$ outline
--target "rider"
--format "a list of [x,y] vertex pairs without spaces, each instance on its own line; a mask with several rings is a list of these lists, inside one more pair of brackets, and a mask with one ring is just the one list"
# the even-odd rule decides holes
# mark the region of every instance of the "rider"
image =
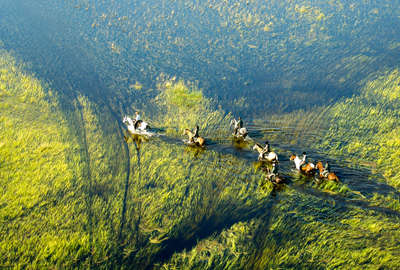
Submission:
[[307,157],[306,152],[301,153],[303,154],[303,155],[302,159],[300,163],[300,167],[305,164],[306,164],[306,159]]
[[243,128],[243,121],[242,121],[240,116],[239,116],[234,129],[234,135],[238,135],[237,134],[239,130],[239,129]]
[[330,170],[330,166],[327,160],[324,167],[325,170],[329,172]]
[[135,114],[135,121],[137,121],[141,120],[141,117],[138,111],[136,111]]
[[275,163],[272,164],[272,169],[268,169],[267,171],[268,175],[267,173],[267,178],[272,181],[274,181],[276,176],[277,176],[278,172],[277,164]]
[[266,154],[270,152],[270,146],[268,140],[264,143],[266,144],[264,148],[263,149],[261,154],[262,154],[263,157],[265,153]]
[[195,138],[199,137],[198,130],[199,132],[199,127],[200,126],[196,125],[195,129],[193,133],[194,133],[194,138]]
[[189,137],[189,142],[191,143],[195,143],[195,139],[199,137],[199,133],[198,135],[199,130],[199,126],[197,124],[193,132],[193,136]]
[[278,173],[278,168],[276,163],[272,163],[272,168],[271,173],[275,175]]
[[325,165],[322,172],[320,173],[325,177],[327,177],[329,174],[330,170],[330,166],[328,162],[328,160],[325,164]]
[[138,111],[136,111],[135,114],[134,128],[137,129],[139,124],[142,122],[141,117]]

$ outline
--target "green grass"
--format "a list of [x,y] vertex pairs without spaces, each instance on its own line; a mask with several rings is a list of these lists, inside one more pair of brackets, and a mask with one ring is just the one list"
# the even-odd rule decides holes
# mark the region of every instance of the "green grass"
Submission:
[[[2,234],[0,251],[1,265],[6,266],[25,267],[39,267],[49,263],[55,265],[72,265],[89,252],[88,235],[82,228],[82,224],[76,219],[65,217],[77,215],[82,211],[79,201],[84,198],[82,191],[82,184],[77,178],[79,166],[71,167],[69,152],[77,152],[79,145],[74,138],[69,137],[69,131],[62,113],[58,109],[57,101],[53,91],[32,76],[23,72],[21,66],[7,53],[2,50],[0,55],[1,85],[1,104],[8,104],[0,110],[0,129],[2,141],[0,148],[1,207],[0,211],[1,227]],[[74,155],[74,163],[79,164],[81,160],[79,155]]]
[[326,148],[330,151],[358,159],[362,162],[372,162],[391,184],[396,187],[400,187],[399,174],[397,169],[400,163],[398,156],[400,152],[400,142],[399,138],[400,126],[398,123],[399,116],[400,82],[400,76],[399,71],[395,69],[366,80],[364,86],[359,94],[340,103],[336,104],[329,109],[328,117],[330,125],[324,141],[321,142],[321,146]]
[[[69,89],[77,95],[69,99],[31,74],[9,53],[3,50],[0,53],[0,135],[2,139],[0,146],[0,231],[0,266],[18,269],[60,268],[65,269],[99,268],[136,269],[148,268],[163,269],[249,269],[310,268],[314,269],[337,268],[349,269],[382,268],[394,269],[399,263],[399,216],[387,209],[398,210],[398,197],[374,194],[372,198],[358,196],[346,185],[325,182],[319,185],[300,180],[290,184],[280,192],[273,191],[273,186],[264,180],[263,172],[254,168],[252,163],[245,159],[209,149],[202,151],[186,146],[180,142],[182,129],[200,124],[200,132],[209,139],[229,137],[228,122],[230,116],[220,109],[213,110],[213,101],[206,98],[198,88],[187,82],[167,80],[159,85],[159,95],[150,106],[154,108],[144,111],[155,127],[166,128],[168,138],[156,137],[140,142],[130,138],[126,146],[117,120],[106,100],[78,94],[76,89]],[[349,109],[346,105],[362,104],[362,98],[354,97],[346,102],[321,111],[326,116],[337,116],[334,140],[357,139],[348,134],[341,119]],[[383,86],[396,90],[397,76],[394,71],[376,79],[377,89]],[[338,149],[324,143],[325,137],[319,143],[332,152],[341,155],[353,150],[353,157],[366,155],[362,147]],[[386,101],[385,106],[395,106],[398,97],[388,92],[378,97]],[[365,136],[371,140],[377,139],[373,133],[365,131]],[[377,155],[388,154],[382,150],[373,148]],[[387,138],[388,134],[381,132],[379,138]],[[332,137],[333,127],[325,131]],[[322,126],[317,117],[314,123]],[[365,97],[376,96],[375,91]],[[382,114],[379,119],[387,119]]]
[[[207,235],[224,227],[228,218],[233,225],[262,207],[261,201],[268,197],[268,189],[258,189],[261,174],[243,161],[214,152],[197,153],[184,145],[171,145],[159,140],[142,144],[139,151],[131,143],[129,156],[124,151],[124,141],[118,130],[118,124],[106,107],[98,105],[87,97],[79,96],[70,102],[27,72],[9,53],[1,51],[1,83],[7,85],[1,92],[2,104],[8,104],[1,109],[1,159],[0,168],[2,191],[0,215],[2,236],[0,244],[1,265],[18,268],[85,268],[91,266],[108,268],[117,265],[136,265],[140,267],[153,264],[162,254],[172,248],[182,248],[195,244],[198,235]],[[226,121],[222,112],[199,107],[196,114],[199,122],[205,115],[208,120],[203,126],[210,136],[220,120]],[[181,247],[174,247],[171,241],[164,245],[168,239],[177,239],[182,242]],[[179,119],[185,120],[186,109],[178,113]],[[210,227],[210,232],[204,231],[205,221]],[[179,129],[189,122],[179,122]],[[131,169],[127,178],[127,165]]]
[[399,262],[397,242],[398,232],[398,218],[388,216],[378,211],[360,209],[350,201],[345,204],[310,196],[295,191],[291,191],[279,199],[270,201],[268,211],[248,221],[238,223],[216,235],[201,241],[191,250],[175,254],[169,262],[163,265],[163,269],[312,269],[330,269],[334,268],[349,269],[381,268],[388,269],[395,268]]
[[[118,251],[117,238],[114,232],[119,230],[123,192],[120,188],[125,181],[126,169],[123,162],[122,140],[117,131],[116,122],[111,120],[109,112],[82,97],[74,101],[76,108],[71,111],[63,111],[60,102],[68,102],[65,98],[24,70],[24,66],[17,62],[12,55],[2,50],[0,56],[1,88],[0,134],[2,141],[0,147],[0,164],[1,204],[0,213],[2,237],[0,243],[0,265],[18,268],[46,268],[52,266],[62,268],[84,267],[106,261],[110,256]],[[100,120],[110,123],[104,127]]]

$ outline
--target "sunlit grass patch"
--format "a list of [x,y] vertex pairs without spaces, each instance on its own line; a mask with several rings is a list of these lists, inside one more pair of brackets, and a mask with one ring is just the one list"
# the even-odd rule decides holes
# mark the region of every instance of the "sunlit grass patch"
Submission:
[[[71,247],[76,239],[80,246],[86,246],[85,233],[79,230],[78,220],[74,221],[70,231],[56,233],[55,228],[62,223],[69,224],[61,213],[56,211],[64,208],[61,203],[64,199],[74,197],[78,198],[81,191],[76,191],[75,178],[77,173],[68,161],[68,152],[77,142],[71,137],[63,115],[59,110],[57,98],[46,95],[49,91],[48,86],[23,71],[23,66],[19,64],[6,51],[0,51],[0,63],[2,70],[1,80],[6,87],[7,95],[2,95],[2,103],[11,105],[3,106],[1,112],[0,133],[3,140],[0,149],[1,162],[0,167],[0,183],[3,191],[0,196],[1,206],[0,211],[1,229],[5,237],[1,241],[1,264],[6,265],[10,264],[20,267],[54,265],[65,265],[73,263],[73,258],[82,252],[80,247],[73,248],[71,252],[67,252],[67,246]],[[74,235],[75,240],[70,239]]]
[[189,82],[177,81],[174,79],[166,79],[159,83],[158,87],[160,94],[156,97],[155,101],[159,108],[156,114],[153,114],[153,120],[158,126],[165,127],[168,134],[181,135],[185,128],[194,129],[195,125],[199,125],[201,136],[211,136],[215,137],[228,136],[230,114],[225,114],[221,109],[215,110],[212,100],[204,96],[201,90],[196,87],[195,84]]

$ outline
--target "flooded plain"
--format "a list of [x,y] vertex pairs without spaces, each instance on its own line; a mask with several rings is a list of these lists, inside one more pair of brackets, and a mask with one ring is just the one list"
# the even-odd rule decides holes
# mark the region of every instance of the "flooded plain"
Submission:
[[[380,3],[353,1],[186,1],[85,1],[6,1],[0,4],[0,268],[21,269],[59,268],[68,269],[396,269],[400,263],[400,193],[400,154],[400,74],[398,65],[400,54],[400,1],[384,1]],[[289,158],[293,154],[301,155],[305,151],[310,162],[327,162],[340,179],[339,183],[300,173]],[[266,140],[279,158],[278,171],[284,183],[276,184],[265,178],[272,164],[258,161],[258,152],[252,149],[256,142],[264,146]],[[137,110],[157,135],[150,137],[130,134],[122,121],[125,115],[133,117]],[[233,141],[230,120],[241,116],[250,136],[245,142]],[[193,130],[197,124],[207,143],[204,148],[185,145],[184,129]]]

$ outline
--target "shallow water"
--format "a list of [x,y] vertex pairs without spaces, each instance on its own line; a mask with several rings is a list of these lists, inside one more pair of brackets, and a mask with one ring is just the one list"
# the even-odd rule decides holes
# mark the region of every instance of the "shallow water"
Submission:
[[[28,265],[88,268],[95,268],[105,263],[105,267],[148,268],[225,268],[230,265],[234,268],[339,268],[393,266],[400,250],[397,238],[400,194],[392,183],[386,181],[377,163],[357,157],[357,153],[333,151],[333,143],[343,148],[357,132],[358,115],[357,106],[369,112],[387,112],[388,123],[380,119],[386,130],[397,129],[396,96],[383,93],[387,83],[366,92],[348,118],[348,123],[336,126],[350,132],[330,139],[328,146],[319,146],[332,129],[326,122],[331,111],[339,110],[346,98],[363,93],[362,84],[398,66],[400,37],[398,23],[400,1],[387,1],[383,3],[340,1],[202,1],[69,1],[56,3],[46,0],[31,2],[18,0],[0,2],[0,46],[2,58],[25,65],[1,70],[2,74],[10,74],[20,69],[43,83],[46,94],[51,92],[60,99],[37,95],[53,105],[48,112],[57,111],[60,123],[68,130],[59,136],[66,145],[63,168],[71,168],[71,182],[43,184],[40,178],[36,187],[20,177],[21,167],[6,173],[8,181],[4,184],[4,194],[13,198],[13,204],[0,201],[2,228],[8,238],[0,243],[0,266],[13,263],[22,268]],[[207,137],[208,143],[204,150],[186,146],[179,135],[181,126],[205,121],[218,107],[222,113],[242,117],[253,141],[249,144],[235,145],[228,134]],[[206,112],[198,117],[185,109],[175,111],[155,101],[162,91],[162,84],[180,81],[202,92],[208,103]],[[300,154],[305,151],[311,161],[328,161],[341,180],[337,186],[298,174],[289,158],[292,153]],[[139,143],[124,144],[122,117],[140,109],[162,135]],[[263,144],[267,139],[279,157],[279,172],[286,180],[286,184],[274,186],[264,181],[265,173],[252,146],[257,142]],[[39,110],[30,107],[27,97],[9,98],[10,93],[0,92],[2,112],[11,111],[6,105],[20,104],[19,110],[34,115]],[[34,165],[40,167],[47,162],[45,152],[50,148],[40,142],[47,136],[39,131],[30,139],[39,144]],[[360,144],[367,150],[371,132],[380,128],[372,123],[364,124],[365,133],[360,133]],[[8,185],[14,181],[30,198],[21,205]],[[14,92],[36,91],[25,77]],[[205,132],[212,134],[226,122],[216,117]],[[17,162],[21,157],[8,161],[11,151],[1,157],[0,170]],[[26,145],[25,138],[7,134],[10,145]],[[38,127],[45,127],[53,120],[37,117],[31,120]],[[182,121],[170,127],[161,126],[166,116]],[[38,233],[39,239],[19,238],[43,227]],[[387,261],[382,259],[383,246],[390,250]],[[305,114],[304,124],[294,121],[299,114]],[[0,84],[0,91],[13,83]],[[39,170],[32,165],[32,176]],[[381,93],[382,100],[371,98]],[[31,103],[43,110],[48,107]],[[388,151],[388,157],[397,156]]]
[[[269,140],[273,151],[277,152],[279,156],[279,174],[285,178],[287,183],[274,187],[270,196],[261,200],[266,207],[255,207],[252,212],[237,219],[224,217],[225,221],[221,221],[218,212],[204,223],[194,224],[197,228],[189,240],[179,239],[165,243],[169,251],[163,252],[154,260],[164,262],[169,260],[173,254],[194,248],[198,242],[220,233],[236,223],[265,217],[271,208],[275,208],[273,216],[269,216],[269,222],[273,223],[279,216],[289,214],[278,209],[283,207],[296,214],[296,226],[308,226],[310,220],[335,227],[341,226],[339,220],[351,219],[351,211],[363,212],[367,215],[382,215],[394,221],[400,218],[399,212],[383,205],[377,206],[370,199],[376,194],[399,197],[398,191],[383,181],[383,177],[372,173],[373,168],[360,164],[348,161],[345,157],[332,156],[317,149],[307,148],[296,145],[290,143],[297,134],[292,127],[271,128],[267,122],[265,126],[248,124],[249,134],[254,142],[237,145],[230,138],[214,140],[210,138],[206,138],[209,142],[205,148],[200,150],[196,147],[185,146],[179,138],[172,138],[164,135],[147,143],[158,144],[160,139],[163,143],[176,145],[184,149],[183,153],[190,163],[200,164],[207,167],[211,166],[217,175],[220,168],[215,164],[219,164],[230,171],[231,181],[244,185],[255,185],[262,192],[265,181],[261,179],[265,174],[260,167],[261,163],[257,161],[258,153],[251,149],[255,142],[262,142],[267,138],[283,138],[279,140]],[[351,192],[344,193],[327,190],[320,186],[321,180],[313,176],[305,176],[296,171],[293,163],[288,159],[292,152],[299,153],[307,151],[309,159],[315,160],[329,161],[331,165],[331,170],[337,173],[341,181],[339,185],[347,185]],[[308,134],[302,134],[301,140],[308,146],[318,135],[315,131]],[[291,229],[287,228],[286,235],[280,240],[290,241]],[[309,234],[295,236],[298,241],[307,241]],[[254,169],[243,176],[242,172],[245,167]],[[237,209],[233,208],[231,214],[237,216]],[[217,156],[209,155],[217,152]],[[251,192],[251,188],[248,195],[252,197]],[[273,125],[280,125],[276,121]],[[262,225],[268,227],[268,223]],[[258,194],[254,194],[256,199]]]

